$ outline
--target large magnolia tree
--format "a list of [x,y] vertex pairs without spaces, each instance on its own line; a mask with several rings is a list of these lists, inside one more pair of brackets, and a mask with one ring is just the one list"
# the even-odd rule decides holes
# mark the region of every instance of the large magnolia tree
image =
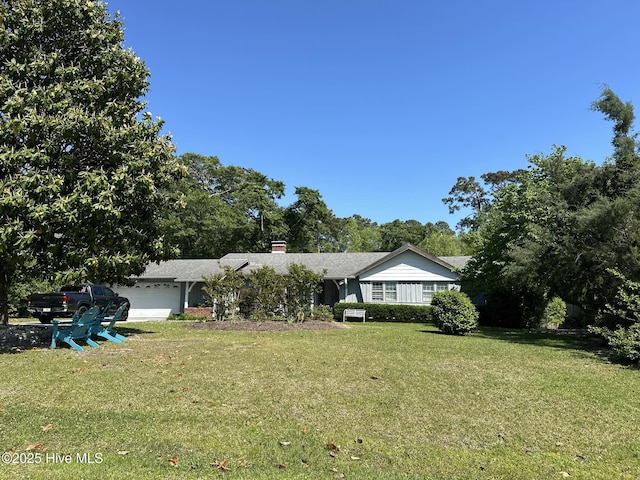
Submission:
[[162,122],[143,112],[145,104],[141,99],[147,91],[149,73],[144,63],[123,45],[123,28],[118,16],[111,17],[102,1],[80,0],[0,0],[0,203],[0,323],[6,323],[8,315],[7,293],[13,279],[33,275],[65,281],[88,280],[99,282],[118,282],[130,275],[141,273],[147,263],[167,258],[171,252],[161,237],[157,213],[167,201],[162,190],[182,173],[173,155],[173,146],[168,138],[160,135]]

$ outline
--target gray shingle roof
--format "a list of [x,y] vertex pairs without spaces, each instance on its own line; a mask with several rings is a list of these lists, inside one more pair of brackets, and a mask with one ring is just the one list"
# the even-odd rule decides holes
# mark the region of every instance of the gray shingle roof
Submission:
[[353,278],[355,273],[371,264],[388,255],[388,252],[354,252],[350,253],[231,253],[221,258],[221,263],[226,265],[228,261],[245,259],[249,264],[242,269],[246,271],[265,265],[269,265],[279,273],[286,273],[289,265],[294,264],[302,264],[314,272],[321,273],[325,270],[325,279],[336,279]]
[[[394,252],[361,252],[339,253],[230,253],[219,259],[177,259],[149,265],[144,273],[136,278],[146,280],[160,280],[182,282],[191,282],[202,281],[202,276],[208,276],[222,272],[224,266],[228,265],[235,269],[241,269],[245,273],[265,265],[271,266],[279,273],[286,273],[290,264],[301,264],[313,271],[319,273],[324,272],[325,279],[335,279],[354,278],[360,273],[403,251],[410,249],[418,253],[423,254],[421,250],[411,246],[404,246]],[[443,265],[458,268],[464,267],[471,257],[466,256],[452,257],[434,257],[424,252],[426,256]]]
[[[167,280],[180,282],[193,281],[202,281],[202,276],[209,276],[223,271],[219,259],[175,259],[162,262],[158,264],[154,263],[148,265],[144,273],[136,278],[147,280]],[[236,260],[226,263],[235,269],[243,268],[245,261]]]
[[473,257],[469,256],[443,256],[439,258],[457,269],[464,268],[469,261]]

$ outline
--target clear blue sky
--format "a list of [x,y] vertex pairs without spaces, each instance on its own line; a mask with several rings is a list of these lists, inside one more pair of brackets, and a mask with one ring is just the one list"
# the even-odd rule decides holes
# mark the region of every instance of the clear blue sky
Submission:
[[553,144],[566,145],[570,154],[601,163],[611,152],[611,124],[589,108],[606,82],[623,101],[631,101],[640,109],[640,50],[637,45],[640,3],[634,0],[445,0],[183,0],[110,0],[109,10],[120,10],[125,29],[125,44],[139,55],[151,71],[148,110],[165,120],[165,132],[171,133],[179,155],[188,152],[218,156],[223,164],[253,168],[287,185],[286,205],[294,201],[294,186],[316,188],[337,216],[362,215],[380,223],[401,219],[458,222],[441,201],[459,176],[477,176],[485,172],[526,167],[526,154],[549,153]]

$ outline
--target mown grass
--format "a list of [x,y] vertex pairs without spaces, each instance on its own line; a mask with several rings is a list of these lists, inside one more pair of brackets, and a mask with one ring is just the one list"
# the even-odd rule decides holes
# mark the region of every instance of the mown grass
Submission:
[[[0,357],[4,377],[0,387],[0,451],[40,455],[40,464],[0,465],[0,478],[58,479],[77,478],[125,479],[130,478],[187,479],[214,478],[245,479],[301,478],[420,479],[529,479],[538,478],[635,479],[640,477],[640,404],[638,371],[609,363],[587,350],[586,340],[568,336],[485,329],[468,337],[443,336],[431,327],[414,324],[351,324],[347,329],[266,333],[205,331],[186,328],[182,321],[126,325],[127,341],[119,345],[103,343],[100,349],[78,354],[69,349],[35,350]],[[60,463],[58,456],[71,453],[72,463]],[[81,463],[82,455],[99,463]]]

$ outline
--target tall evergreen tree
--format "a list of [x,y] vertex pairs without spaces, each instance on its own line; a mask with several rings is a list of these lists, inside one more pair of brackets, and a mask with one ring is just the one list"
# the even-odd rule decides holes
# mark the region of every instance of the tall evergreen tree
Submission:
[[142,114],[149,73],[143,62],[130,50],[123,47],[123,25],[117,16],[112,18],[101,1],[70,0],[0,0],[0,247],[0,322],[7,323],[7,293],[12,280],[34,270],[45,277],[59,274],[67,280],[82,279],[105,282],[124,281],[130,274],[141,274],[148,262],[167,258],[172,252],[161,236],[157,212],[166,205],[164,190],[182,172],[172,156],[173,147],[169,139],[160,135],[162,122],[153,120],[149,113]]

